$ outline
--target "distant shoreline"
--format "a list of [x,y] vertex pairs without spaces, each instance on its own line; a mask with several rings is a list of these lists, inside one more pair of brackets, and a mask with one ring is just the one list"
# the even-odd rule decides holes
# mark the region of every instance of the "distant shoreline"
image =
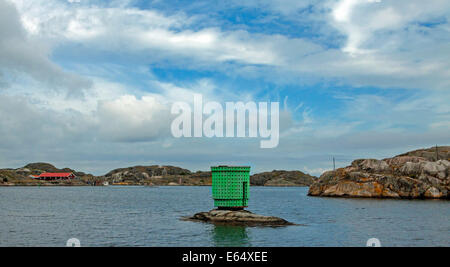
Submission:
[[[279,187],[309,187],[308,195],[317,197],[395,199],[450,199],[450,146],[439,146],[415,150],[403,154],[381,160],[375,159],[356,159],[348,166],[323,173],[319,178],[297,171],[274,170],[270,172],[257,173],[250,176],[250,186]],[[102,176],[95,176],[67,168],[59,169],[48,163],[31,163],[21,168],[15,169],[0,169],[0,186],[6,187],[15,186],[147,186],[211,186],[212,182],[211,172],[205,171],[198,171],[194,172],[180,167],[155,165],[147,166],[137,166],[115,169]]]
[[[211,172],[207,171],[199,171],[193,172],[187,169],[174,166],[162,166],[158,165],[144,166],[137,166],[115,169],[102,176],[96,176],[77,171],[69,168],[60,169],[49,163],[30,163],[21,168],[15,169],[0,169],[0,186],[11,186],[15,185],[32,186],[103,186],[105,183],[112,186],[117,185],[135,185],[160,186],[164,185],[173,186],[210,186],[212,182]],[[250,182],[252,186],[309,186],[318,178],[298,171],[273,170],[275,171],[252,174],[250,178]],[[62,175],[60,176],[50,176],[48,175]]]
[[[201,185],[188,184],[168,185],[169,184],[161,185],[146,185],[140,184],[118,185],[99,185],[79,184],[75,185],[65,184],[0,184],[0,187],[56,187],[129,187],[133,186],[148,187],[158,187],[162,186],[169,187],[188,187],[192,186],[192,187],[196,186],[203,187],[209,187],[212,185],[205,185],[207,184]],[[310,187],[306,185],[253,185],[250,187],[277,187],[275,188],[282,187]]]

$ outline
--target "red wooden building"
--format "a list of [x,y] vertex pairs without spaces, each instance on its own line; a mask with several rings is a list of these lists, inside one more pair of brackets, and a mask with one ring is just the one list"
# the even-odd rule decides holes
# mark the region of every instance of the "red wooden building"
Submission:
[[75,177],[76,176],[72,173],[43,173],[38,176],[33,176],[36,178],[34,179],[45,180],[59,180],[74,179]]

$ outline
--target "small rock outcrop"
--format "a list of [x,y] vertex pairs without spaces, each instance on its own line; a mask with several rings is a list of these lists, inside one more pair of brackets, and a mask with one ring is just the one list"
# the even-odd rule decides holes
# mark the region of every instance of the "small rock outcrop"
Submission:
[[189,170],[177,167],[171,166],[163,166],[154,165],[150,166],[137,166],[125,168],[121,168],[113,170],[103,176],[113,182],[121,182],[126,181],[138,183],[138,182],[152,178],[160,178],[172,176],[180,176],[190,175],[191,173]]
[[243,210],[223,210],[215,209],[208,212],[203,212],[197,213],[191,217],[187,217],[181,218],[185,220],[204,222],[218,224],[240,225],[249,226],[269,226],[273,227],[282,226],[294,225],[294,224],[283,219],[278,217],[270,216],[266,216],[255,214],[249,211]]
[[[210,186],[212,183],[211,171],[203,171],[191,172],[190,170],[173,166],[163,166],[153,165],[151,166],[137,166],[112,170],[102,177],[112,184],[119,183],[125,183],[130,185],[149,184],[157,185],[161,186],[166,185],[183,185]],[[250,178],[250,184],[253,186],[309,186],[318,178],[299,171],[293,171],[275,170],[273,171],[254,174]]]
[[345,197],[397,198],[421,198],[450,199],[450,146],[442,147],[419,150],[412,151],[395,157],[381,160],[371,159],[361,159],[353,161],[350,166],[332,171],[325,172],[315,183],[311,185],[307,195],[314,196]]
[[293,171],[275,170],[271,172],[266,172],[255,174],[250,177],[250,181],[251,185],[262,186],[309,186],[318,178],[313,176],[306,174],[300,171]]

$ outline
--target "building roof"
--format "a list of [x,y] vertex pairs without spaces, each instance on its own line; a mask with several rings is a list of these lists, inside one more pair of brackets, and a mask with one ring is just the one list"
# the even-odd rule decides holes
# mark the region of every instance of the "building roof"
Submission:
[[74,174],[70,173],[43,173],[38,176],[40,177],[68,177]]

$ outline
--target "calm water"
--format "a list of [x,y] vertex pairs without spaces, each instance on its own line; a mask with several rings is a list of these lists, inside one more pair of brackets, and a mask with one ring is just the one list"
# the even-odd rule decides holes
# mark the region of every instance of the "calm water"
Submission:
[[450,246],[450,201],[423,201],[315,198],[306,196],[307,188],[252,187],[250,197],[250,210],[261,214],[278,216],[302,225],[279,228],[256,228],[216,226],[210,224],[180,221],[180,217],[211,209],[212,204],[210,187],[111,187],[0,187],[0,246],[65,246],[65,242],[72,237],[78,238],[83,246],[364,246],[368,239],[374,237],[379,238],[383,246]]

